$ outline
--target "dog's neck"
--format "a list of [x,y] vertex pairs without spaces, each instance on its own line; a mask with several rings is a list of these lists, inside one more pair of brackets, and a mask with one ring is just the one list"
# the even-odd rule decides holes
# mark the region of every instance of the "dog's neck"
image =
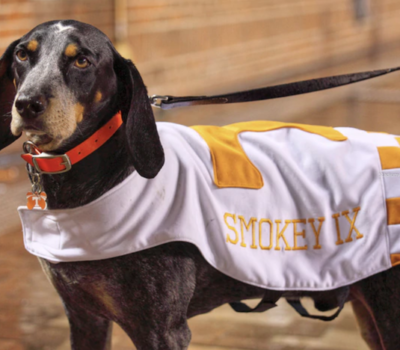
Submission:
[[90,203],[108,191],[129,176],[134,170],[128,151],[125,145],[125,127],[123,124],[116,133],[102,146],[94,152],[79,162],[73,165],[71,171],[56,175],[43,175],[43,188],[47,196],[48,209],[56,209],[75,208]]

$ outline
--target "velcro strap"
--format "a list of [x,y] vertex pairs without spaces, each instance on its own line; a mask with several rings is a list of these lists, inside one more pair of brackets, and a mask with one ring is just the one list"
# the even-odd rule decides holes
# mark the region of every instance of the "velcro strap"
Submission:
[[300,298],[291,299],[287,299],[287,301],[296,311],[298,313],[303,317],[325,321],[331,321],[338,317],[340,313],[344,307],[344,305],[348,298],[349,294],[349,287],[343,287],[337,293],[337,304],[339,308],[333,315],[329,316],[312,315],[308,313],[308,312],[301,303]]
[[277,306],[276,303],[282,295],[284,293],[280,291],[274,291],[270,290],[265,293],[264,296],[257,306],[253,308],[251,308],[247,305],[245,303],[239,302],[231,302],[230,305],[234,311],[241,313],[262,312],[266,311]]

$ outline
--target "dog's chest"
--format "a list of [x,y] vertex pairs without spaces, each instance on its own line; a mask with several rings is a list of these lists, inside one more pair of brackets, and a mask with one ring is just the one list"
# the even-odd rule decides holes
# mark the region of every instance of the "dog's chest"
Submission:
[[210,264],[227,275],[247,283],[271,289],[301,290],[326,290],[348,284],[391,267],[400,251],[397,199],[400,195],[400,162],[396,160],[396,152],[400,153],[399,144],[394,136],[368,132],[347,128],[321,128],[258,122],[239,124],[225,128],[209,127],[188,128],[168,123],[159,123],[158,127],[166,156],[165,166],[154,180],[147,180],[134,173],[121,184],[94,202],[77,209],[61,211],[44,211],[20,209],[26,247],[33,254],[55,261],[97,260],[130,253],[173,241],[186,241],[196,245]]

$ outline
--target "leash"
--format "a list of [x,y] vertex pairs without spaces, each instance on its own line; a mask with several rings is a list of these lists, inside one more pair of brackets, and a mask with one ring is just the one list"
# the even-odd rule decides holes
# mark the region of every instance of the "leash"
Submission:
[[324,90],[347,85],[362,81],[367,80],[398,71],[400,67],[386,69],[362,72],[314,79],[272,86],[220,95],[208,96],[186,96],[182,97],[157,95],[153,95],[149,98],[152,106],[166,110],[182,107],[201,105],[237,103],[266,100],[292,96]]

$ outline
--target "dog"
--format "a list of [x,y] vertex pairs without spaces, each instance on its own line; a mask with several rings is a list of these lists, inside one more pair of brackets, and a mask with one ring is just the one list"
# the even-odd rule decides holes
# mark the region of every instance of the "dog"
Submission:
[[[0,61],[0,149],[14,142],[24,132],[34,144],[34,151],[51,153],[63,166],[61,171],[41,175],[50,213],[65,212],[80,216],[82,208],[92,208],[109,196],[124,197],[124,183],[138,174],[150,184],[155,184],[166,165],[163,148],[143,81],[138,71],[132,62],[121,57],[104,34],[90,25],[71,20],[47,22],[38,26],[8,47]],[[186,319],[207,312],[226,303],[237,304],[240,300],[262,298],[265,304],[271,306],[281,297],[288,298],[312,297],[318,310],[327,311],[339,306],[341,297],[351,301],[361,329],[362,336],[372,349],[398,349],[400,342],[400,327],[398,323],[400,312],[400,267],[387,268],[345,285],[333,285],[325,290],[298,287],[287,290],[276,288],[268,289],[250,281],[246,283],[220,271],[200,249],[188,239],[160,242],[131,253],[119,252],[94,257],[85,261],[62,261],[54,251],[59,245],[49,233],[38,247],[31,245],[39,241],[28,237],[26,217],[42,218],[37,211],[21,211],[24,226],[25,243],[33,253],[40,247],[48,251],[37,251],[42,268],[61,297],[70,325],[71,348],[77,350],[110,349],[112,320],[120,325],[138,349],[187,349],[192,338]],[[246,248],[250,252],[259,246],[253,241],[244,242],[239,233],[239,217],[232,213],[225,213],[225,223],[229,233],[223,239],[237,250]],[[346,225],[350,224],[350,234],[345,241],[363,242],[364,231],[356,231],[357,208],[344,208],[341,217]],[[116,128],[95,151],[79,150],[80,144],[105,128]],[[283,224],[277,232],[282,245],[271,250],[280,254],[290,247],[285,238]],[[293,222],[297,249],[306,247],[300,243],[305,234]],[[204,140],[213,133],[200,129],[187,131],[191,136],[203,133],[202,150],[208,148]],[[26,154],[26,160],[41,170],[47,165],[39,159]],[[71,165],[66,158],[59,156],[77,148],[75,155],[79,161]],[[124,207],[109,202],[110,212],[120,213]],[[176,174],[181,182],[191,176],[182,169]],[[161,191],[154,191],[154,201],[163,201],[165,196]],[[99,238],[106,248],[113,239],[111,235]],[[59,229],[51,219],[44,224],[50,231]],[[316,216],[312,223],[316,239],[318,228],[314,224],[324,222]],[[250,233],[254,221],[240,220]],[[255,169],[256,189],[264,186]],[[185,212],[184,208],[177,205],[171,210]],[[281,223],[264,220],[265,226]],[[85,243],[89,250],[95,245],[90,241]],[[165,214],[165,220],[174,215],[172,211]],[[188,212],[189,220],[199,214]],[[95,253],[103,254],[101,244]],[[228,174],[224,173],[231,181],[234,171]],[[104,216],[96,218],[103,224]],[[343,243],[338,235],[338,245]],[[79,152],[87,152],[84,158]],[[296,130],[301,127],[292,125]]]

